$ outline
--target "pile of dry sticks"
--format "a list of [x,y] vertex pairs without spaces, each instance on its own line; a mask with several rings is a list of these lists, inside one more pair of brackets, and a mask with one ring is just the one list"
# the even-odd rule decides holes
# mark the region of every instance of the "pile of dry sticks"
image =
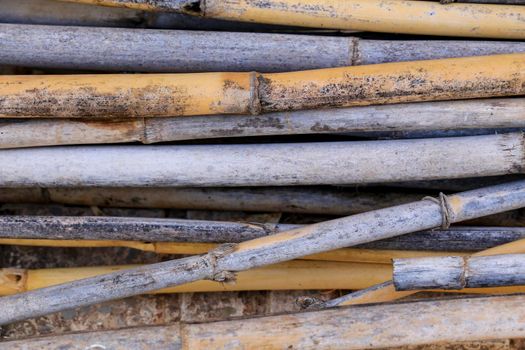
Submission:
[[[0,0],[0,279],[0,349],[369,349],[484,341],[485,348],[520,347],[516,339],[525,338],[525,215],[520,210],[525,204],[525,41],[525,0],[467,0],[451,3],[411,0],[16,0]],[[153,322],[141,321],[143,306],[122,308],[127,316],[103,314],[101,305],[145,294],[156,303]],[[191,304],[198,318],[187,317],[187,311],[159,302],[165,295],[206,296]],[[244,292],[242,303],[223,316],[208,312],[221,296]],[[279,294],[284,307],[248,312],[248,305],[263,304],[262,291]],[[96,324],[84,329],[74,322],[82,315]]]

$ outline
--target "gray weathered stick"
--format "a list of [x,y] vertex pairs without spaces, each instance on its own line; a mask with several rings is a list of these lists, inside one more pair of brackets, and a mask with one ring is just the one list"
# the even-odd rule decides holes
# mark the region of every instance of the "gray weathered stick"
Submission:
[[378,63],[525,52],[525,43],[518,42],[448,41],[398,41],[364,40],[352,37],[332,37],[326,36],[184,31],[49,26],[0,24],[0,64],[42,68],[54,68],[119,71],[162,72],[245,71],[278,72]]
[[206,323],[176,323],[166,326],[86,333],[70,334],[48,337],[18,340],[0,343],[0,350],[37,349],[54,350],[59,348],[67,350],[92,348],[96,346],[118,350],[139,349],[180,350],[184,349],[209,350],[234,348],[251,349],[269,348],[274,349],[292,349],[341,350],[373,349],[471,341],[517,338],[525,337],[522,320],[525,315],[523,310],[524,296],[513,296],[466,297],[432,300],[419,300],[407,302],[344,307],[319,311],[236,319]]
[[0,342],[0,350],[27,350],[31,349],[48,350],[86,350],[90,349],[97,350],[182,350],[180,331],[180,324],[176,323],[172,325],[137,327],[131,328],[90,332],[76,333],[26,339],[4,342]]
[[324,187],[298,187],[210,188],[182,188],[166,187],[118,188],[100,187],[76,188],[0,188],[0,203],[21,203],[58,204],[134,208],[153,208],[193,210],[271,212],[284,212],[310,214],[339,215],[347,215],[406,203],[420,199],[424,196],[424,192],[412,194],[399,191],[368,191],[364,189]]
[[274,224],[262,224],[176,219],[166,219],[123,217],[84,217],[48,216],[0,216],[0,237],[5,238],[50,239],[83,240],[123,240],[157,242],[196,242],[223,243],[227,242],[236,243],[251,239],[262,237],[282,231],[289,230],[299,227],[298,225]]
[[[0,219],[0,238],[16,239],[83,240],[120,240],[158,242],[238,243],[247,240],[266,236],[287,230],[298,228],[305,225],[261,223],[247,223],[176,219],[165,219],[121,217],[57,216],[18,216],[2,215]],[[451,251],[478,251],[525,238],[525,227],[453,227],[448,229],[421,231],[357,246],[358,248],[396,250]]]
[[217,138],[301,134],[368,133],[375,131],[397,131],[406,133],[412,130],[427,131],[480,128],[524,128],[525,100],[521,98],[494,99],[404,104],[385,106],[371,106],[340,109],[298,111],[285,113],[273,113],[262,116],[202,116],[178,118],[139,118],[131,120],[100,121],[72,119],[45,119],[41,120],[25,119],[0,120],[0,148],[12,148],[56,145],[117,143],[138,141],[146,144],[170,141]]
[[440,289],[456,289],[486,287],[513,286],[525,284],[525,254],[504,254],[500,255],[463,257],[457,256],[399,259],[393,259],[393,280],[395,288],[400,291],[409,290]]
[[462,193],[446,198],[439,202],[429,199],[325,222],[241,243],[237,245],[225,245],[204,255],[165,262],[86,279],[7,297],[0,298],[0,325],[28,318],[77,307],[125,297],[203,279],[213,279],[217,281],[230,281],[234,272],[289,260],[307,255],[360,244],[436,227],[443,224],[459,222],[477,217],[510,210],[525,206],[525,181],[515,182]]
[[451,138],[410,140],[285,144],[164,146],[68,147],[0,150],[0,186],[7,187],[54,186],[58,187],[85,186],[186,186],[266,186],[332,184],[351,184],[499,175],[522,173],[524,152],[523,134],[509,134]]
[[[0,40],[2,47],[0,54],[0,64],[46,68],[60,68],[98,70],[155,72],[257,71],[268,72],[301,70],[352,65],[352,50],[348,48],[353,42],[352,38],[338,37],[252,33],[242,33],[127,29],[47,26],[0,24]],[[499,43],[495,45],[494,50],[506,53],[525,52],[525,45],[507,45]]]

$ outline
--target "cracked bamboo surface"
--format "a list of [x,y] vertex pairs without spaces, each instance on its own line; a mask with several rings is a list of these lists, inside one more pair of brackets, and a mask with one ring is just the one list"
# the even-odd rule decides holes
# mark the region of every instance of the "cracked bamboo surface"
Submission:
[[381,106],[366,106],[349,108],[284,112],[271,113],[263,116],[238,116],[218,115],[213,117],[201,116],[123,119],[102,121],[78,119],[10,119],[0,120],[0,148],[16,148],[58,145],[121,143],[138,141],[147,144],[171,141],[233,137],[310,134],[326,134],[383,131],[430,131],[447,129],[496,128],[518,128],[525,127],[525,101],[521,98],[506,98],[457,101],[427,102]]
[[245,71],[279,72],[393,62],[525,52],[525,43],[520,42],[419,40],[390,41],[386,40],[367,40],[356,37],[332,37],[328,36],[197,31],[134,29],[90,27],[24,25],[17,24],[0,24],[0,39],[2,43],[0,54],[0,64],[29,67],[115,71],[156,72],[188,72]]
[[230,73],[85,75],[15,76],[4,76],[0,82],[0,117],[44,117],[63,118],[86,117],[110,118],[121,117],[157,117],[223,114],[255,114],[271,112],[334,107],[343,107],[423,101],[446,100],[519,95],[524,93],[525,54],[512,54],[435,60],[390,63],[283,73]]
[[254,268],[286,261],[304,256],[392,237],[408,233],[437,227],[447,222],[453,223],[518,208],[525,206],[525,180],[461,193],[448,197],[445,206],[433,200],[424,199],[420,201],[324,222],[233,245],[224,245],[203,255],[190,257],[159,263],[85,279],[10,296],[0,298],[0,306],[3,311],[0,315],[0,325],[31,317],[143,293],[205,279],[212,279],[218,281],[231,281],[235,273]]
[[116,0],[64,0],[71,2],[108,6],[125,7],[143,10],[180,12],[203,17],[238,21],[320,28],[343,29],[395,33],[494,38],[521,39],[525,38],[525,25],[521,19],[525,14],[525,10],[516,6],[476,4],[449,4],[445,6],[432,1],[352,0],[272,0],[263,2],[254,0],[235,0],[231,1],[215,0],[136,1]]
[[276,144],[232,145],[148,146],[117,146],[63,147],[0,150],[0,187],[22,187],[127,186],[173,186],[177,187],[319,185],[334,185],[439,179],[522,173],[525,153],[522,133],[449,138],[383,141]]

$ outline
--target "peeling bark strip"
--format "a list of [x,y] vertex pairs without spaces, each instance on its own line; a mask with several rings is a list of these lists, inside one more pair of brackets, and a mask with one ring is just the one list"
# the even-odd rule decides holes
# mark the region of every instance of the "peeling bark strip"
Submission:
[[409,140],[283,144],[229,145],[78,147],[64,147],[4,150],[0,151],[0,187],[26,187],[37,186],[48,187],[101,186],[176,186],[180,187],[213,186],[263,186],[376,183],[446,178],[455,178],[522,173],[524,160],[523,134],[508,134],[465,137]]
[[494,38],[519,39],[525,38],[525,24],[522,19],[525,15],[525,9],[503,5],[463,4],[452,4],[445,6],[433,1],[349,0],[272,0],[267,1],[251,0],[162,0],[158,1],[152,0],[64,0],[71,2],[89,3],[98,5],[127,7],[145,10],[171,11],[204,17],[237,21],[299,26],[303,27],[324,28],[395,33]]
[[136,328],[113,331],[102,331],[9,341],[0,343],[0,350],[45,349],[86,349],[95,344],[108,349],[165,349],[175,350],[255,349],[260,348],[283,349],[349,350],[385,348],[466,341],[517,338],[525,337],[522,320],[525,315],[523,310],[524,296],[491,296],[493,297],[455,298],[347,307],[321,311],[287,314],[204,323],[177,323],[167,326]]
[[[129,296],[204,279],[211,279],[223,272],[236,272],[289,260],[308,255],[393,237],[404,234],[439,227],[442,223],[442,210],[441,205],[430,200],[422,200],[417,202],[360,214],[316,224],[245,242],[239,243],[232,252],[211,261],[213,253],[155,264],[86,279],[7,297],[0,298],[0,324],[10,323],[27,318]],[[452,223],[519,208],[525,206],[525,180],[461,193],[449,197],[448,215]]]
[[4,76],[0,82],[0,117],[44,117],[63,118],[86,117],[156,117],[222,114],[240,114],[334,107],[346,107],[364,105],[422,101],[445,100],[519,95],[525,93],[524,70],[525,54],[502,55],[406,62],[283,73],[197,73],[193,74],[97,75]]
[[2,43],[0,54],[0,64],[42,68],[79,69],[113,71],[170,72],[249,71],[279,72],[393,62],[525,52],[525,43],[518,42],[472,41],[401,41],[365,40],[355,37],[330,37],[326,36],[190,31],[76,27],[0,24],[0,39]]
[[453,256],[445,257],[435,257],[403,259],[393,259],[394,268],[393,279],[396,290],[453,289],[525,285],[525,254],[505,254],[492,256],[466,257]]
[[219,115],[212,118],[205,116],[150,118],[143,118],[101,121],[76,119],[6,119],[0,122],[0,148],[16,148],[57,145],[118,143],[138,141],[147,144],[170,141],[217,138],[280,135],[349,133],[354,132],[393,131],[404,132],[412,130],[423,131],[481,128],[525,128],[525,98],[506,98],[457,101],[428,102],[379,106],[368,106],[338,109],[329,109],[271,113],[263,116],[235,116]]

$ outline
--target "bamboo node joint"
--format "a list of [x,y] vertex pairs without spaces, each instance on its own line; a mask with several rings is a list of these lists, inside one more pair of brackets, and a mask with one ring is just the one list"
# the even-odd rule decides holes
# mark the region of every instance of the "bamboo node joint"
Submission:
[[212,269],[212,275],[210,279],[217,282],[226,283],[235,283],[236,277],[235,273],[231,271],[220,271],[217,269],[217,265],[218,260],[234,252],[237,248],[237,244],[233,243],[227,243],[223,244],[212,250],[205,255],[203,257],[207,265],[209,265]]
[[443,193],[441,191],[438,198],[436,198],[428,196],[424,197],[423,200],[429,200],[439,205],[440,205],[442,218],[442,223],[441,228],[444,229],[448,229],[450,226],[452,222],[451,217],[451,211],[448,197]]

